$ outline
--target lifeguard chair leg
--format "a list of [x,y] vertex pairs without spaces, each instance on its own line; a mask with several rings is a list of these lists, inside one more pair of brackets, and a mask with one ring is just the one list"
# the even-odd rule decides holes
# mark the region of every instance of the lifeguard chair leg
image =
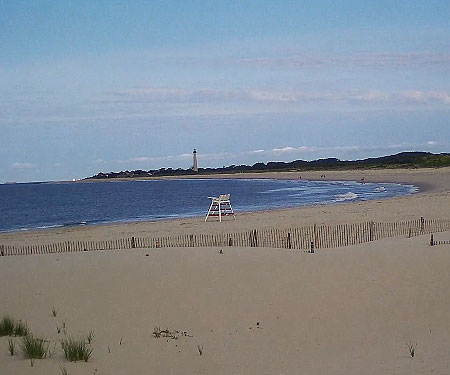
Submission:
[[205,221],[206,222],[209,216],[213,206],[214,202],[212,200],[210,207],[206,216]]
[[229,205],[232,216],[233,214],[234,220],[236,220],[236,218],[233,210],[231,204],[231,202],[229,202]]

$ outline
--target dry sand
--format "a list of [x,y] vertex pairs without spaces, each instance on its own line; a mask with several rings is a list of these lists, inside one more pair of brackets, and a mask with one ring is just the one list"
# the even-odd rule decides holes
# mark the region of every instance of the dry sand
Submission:
[[[448,374],[450,370],[450,298],[450,246],[427,247],[428,235],[411,239],[390,239],[358,246],[317,252],[308,254],[285,250],[245,248],[226,248],[222,256],[214,248],[139,250],[134,251],[100,252],[2,258],[0,264],[3,287],[0,291],[1,309],[28,322],[33,332],[53,340],[61,338],[56,327],[65,321],[69,335],[87,334],[91,330],[95,331],[93,358],[87,363],[65,363],[60,348],[52,358],[38,361],[33,368],[21,356],[9,357],[5,338],[0,339],[0,374],[58,374],[60,363],[72,374],[114,374],[409,374]],[[187,332],[193,337],[182,337],[176,340],[151,337],[154,326]],[[417,342],[416,357],[411,359],[405,345],[410,341]],[[203,345],[203,356],[199,355],[197,345]],[[55,318],[51,313],[53,306],[58,310]],[[450,234],[441,234],[440,238],[450,239]]]
[[[68,334],[77,336],[94,330],[93,355],[88,363],[70,363],[65,361],[59,346],[52,358],[36,361],[34,367],[20,355],[9,357],[6,337],[0,338],[0,374],[62,374],[58,365],[64,365],[70,374],[390,374],[450,374],[450,245],[428,246],[429,236],[388,239],[350,247],[317,251],[313,254],[277,249],[249,248],[224,248],[224,254],[219,254],[217,248],[188,248],[76,253],[0,258],[0,316],[7,313],[18,319],[26,320],[35,334],[44,336],[54,342],[62,337],[56,327],[66,323]],[[419,184],[425,190],[412,196],[380,201],[276,211],[239,215],[236,221],[203,223],[203,218],[166,222],[113,225],[0,235],[0,243],[52,242],[64,239],[111,238],[123,236],[241,230],[254,228],[322,223],[356,222],[370,219],[388,221],[420,217],[450,219],[450,169],[364,172],[365,181],[398,181]],[[181,337],[177,340],[152,337],[154,326],[186,332],[193,337]],[[359,179],[362,172],[325,172],[326,179]],[[416,356],[411,358],[406,347],[407,342],[417,343]],[[450,233],[439,233],[436,238],[450,240]],[[203,355],[199,356],[198,345],[203,346]],[[52,317],[52,307],[57,310],[57,317]]]

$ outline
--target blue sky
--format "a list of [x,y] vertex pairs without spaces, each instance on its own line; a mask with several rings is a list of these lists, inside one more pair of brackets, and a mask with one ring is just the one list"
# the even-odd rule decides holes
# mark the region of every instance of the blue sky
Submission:
[[353,159],[384,155],[404,151],[450,152],[450,1],[444,1],[187,1],[0,1],[0,181],[36,181],[81,178],[101,172],[168,167],[190,167],[193,147],[198,149],[199,165],[212,167],[233,164],[330,157]]

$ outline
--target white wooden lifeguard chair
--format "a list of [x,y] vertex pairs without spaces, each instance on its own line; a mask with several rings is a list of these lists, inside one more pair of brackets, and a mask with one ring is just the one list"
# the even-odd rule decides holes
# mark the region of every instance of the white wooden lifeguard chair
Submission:
[[222,216],[233,216],[236,220],[234,212],[231,205],[230,198],[230,194],[223,194],[218,197],[207,197],[211,200],[211,204],[205,219],[205,223],[207,221],[208,217],[213,216],[218,216],[221,223],[222,219]]

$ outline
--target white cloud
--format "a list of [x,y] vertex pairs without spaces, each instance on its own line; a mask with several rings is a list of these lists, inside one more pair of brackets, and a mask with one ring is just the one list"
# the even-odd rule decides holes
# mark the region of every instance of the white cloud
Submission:
[[272,152],[277,153],[281,153],[292,152],[298,150],[294,147],[288,146],[280,148],[275,148],[271,150]]
[[277,91],[267,91],[253,90],[248,92],[248,94],[249,98],[260,101],[286,102],[293,102],[297,101],[297,98],[295,94],[287,92]]
[[[147,157],[135,157],[137,158],[133,158],[128,161],[134,162],[138,162],[139,163],[152,161],[155,158]],[[170,156],[167,157],[170,158]]]
[[186,154],[173,155],[161,156],[144,156],[136,157],[125,160],[117,160],[113,162],[124,164],[129,163],[158,163],[156,162],[162,163],[166,162],[179,161],[190,160],[194,157],[193,156],[192,154],[188,154],[184,153]]
[[11,167],[15,169],[29,169],[34,167],[35,166],[31,163],[27,162],[16,162],[12,164]]
[[450,55],[445,53],[423,52],[411,52],[401,53],[388,51],[379,53],[363,53],[343,55],[321,55],[307,54],[301,51],[295,52],[282,57],[275,57],[247,58],[237,60],[238,65],[242,65],[272,68],[287,68],[291,69],[302,68],[327,68],[331,66],[347,69],[354,69],[354,67],[383,69],[388,68],[403,69],[411,67],[438,66],[446,68],[450,67]]
[[109,96],[113,97],[112,101],[119,103],[124,102],[131,103],[135,102],[142,103],[142,102],[149,103],[157,102],[166,103],[192,103],[215,102],[255,101],[258,102],[286,102],[297,101],[294,93],[278,90],[242,89],[228,90],[212,89],[208,88],[192,89],[170,88],[147,87],[145,88],[134,89],[105,93]]
[[367,105],[380,104],[404,105],[413,104],[436,105],[450,105],[450,93],[445,91],[426,91],[416,90],[394,91],[393,92],[376,90],[358,91],[353,90],[345,91],[325,91],[285,90],[268,90],[250,89],[228,90],[198,89],[200,90],[156,88],[146,88],[110,93],[114,97],[120,97],[119,102],[124,101],[129,104],[136,103],[155,103],[155,102],[176,104],[215,103],[237,102],[242,103],[248,102],[261,103],[267,102],[278,103],[289,103],[295,109],[306,103],[334,103],[361,104]]
[[406,101],[418,103],[423,104],[441,104],[450,105],[450,97],[449,93],[445,92],[435,91],[428,91],[428,92],[416,90],[412,90],[410,91],[406,91],[402,93],[403,99]]
[[46,105],[35,111],[28,111],[26,105],[6,111],[6,115],[0,118],[0,125],[48,123],[80,123],[92,121],[107,121],[142,120],[184,117],[272,114],[277,113],[301,113],[326,110],[339,112],[369,110],[391,110],[398,111],[407,110],[450,109],[450,91],[438,90],[367,90],[293,89],[289,90],[249,88],[232,90],[222,89],[177,89],[149,87],[122,91],[111,92],[99,99],[91,100],[72,107],[64,114],[58,106]]

